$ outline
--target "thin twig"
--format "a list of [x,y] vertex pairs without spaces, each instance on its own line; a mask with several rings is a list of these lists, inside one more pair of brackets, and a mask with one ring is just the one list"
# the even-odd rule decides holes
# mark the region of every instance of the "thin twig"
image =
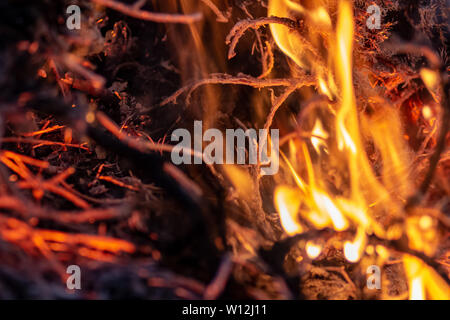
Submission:
[[226,23],[228,22],[230,17],[231,17],[231,6],[229,9],[226,14],[225,14],[217,8],[217,6],[210,0],[201,0],[202,2],[212,10],[217,17],[216,21],[219,22]]
[[442,106],[442,115],[440,123],[439,133],[435,149],[429,161],[429,167],[424,179],[416,193],[408,199],[405,205],[405,210],[408,211],[413,207],[419,204],[423,197],[427,192],[430,186],[434,176],[442,154],[446,146],[446,138],[450,128],[450,80],[445,66],[443,66],[438,55],[428,47],[411,44],[405,45],[400,45],[399,52],[419,52],[428,59],[430,64],[439,76],[441,85],[442,95],[441,108]]
[[228,59],[232,58],[236,55],[235,50],[236,46],[240,39],[249,28],[256,29],[269,24],[280,24],[284,25],[293,30],[298,30],[299,26],[298,22],[287,18],[275,17],[265,17],[252,20],[251,19],[247,19],[239,21],[232,29],[226,38],[226,44],[229,44],[230,46],[228,53]]
[[101,5],[120,12],[124,14],[138,19],[160,23],[176,23],[187,24],[191,23],[196,22],[202,19],[202,13],[185,14],[187,15],[175,14],[157,13],[141,10],[134,6],[127,5],[123,3],[117,1],[111,0],[90,0],[100,5]]
[[[322,240],[326,240],[332,237],[337,233],[334,230],[327,228],[320,230],[312,230],[280,240],[274,243],[273,247],[268,250],[264,250],[266,256],[268,254],[278,257],[282,262],[285,255],[290,251],[292,247],[298,244],[302,240],[307,240],[321,238]],[[422,261],[434,270],[450,285],[450,280],[441,266],[437,261],[421,252],[411,249],[408,244],[401,240],[388,240],[382,239],[374,235],[370,235],[369,240],[370,244],[379,244],[395,252],[412,255]],[[339,232],[339,234],[345,235],[348,232]]]
[[162,106],[172,103],[176,104],[177,98],[183,93],[187,92],[186,102],[189,103],[192,92],[201,86],[211,84],[234,85],[241,85],[250,86],[257,89],[271,87],[295,87],[311,85],[315,83],[314,77],[310,76],[306,76],[303,78],[289,78],[267,79],[261,79],[242,74],[238,74],[238,76],[233,76],[221,73],[214,74],[211,74],[210,78],[200,80],[182,87],[159,104]]
[[15,137],[3,137],[5,138],[0,138],[0,143],[22,143],[35,144],[40,146],[49,145],[55,145],[67,147],[83,149],[84,150],[89,151],[89,147],[82,145],[84,144],[73,144],[55,141],[46,140],[29,138]]
[[223,259],[218,271],[212,282],[206,287],[204,294],[204,298],[207,300],[213,300],[219,297],[219,296],[224,290],[230,275],[233,269],[234,264],[232,258],[227,254]]
[[[189,178],[179,169],[170,163],[164,162],[162,158],[158,155],[154,154],[155,151],[168,151],[173,146],[157,146],[153,144],[135,139],[123,133],[117,125],[104,114],[101,112],[97,112],[95,117],[98,123],[115,136],[114,140],[96,127],[92,126],[89,128],[90,136],[104,147],[108,149],[117,149],[119,153],[124,156],[132,158],[140,166],[149,166],[154,161],[154,169],[149,171],[163,188],[171,190],[174,196],[178,196],[187,203],[197,210],[199,209],[199,205],[202,201],[202,190]],[[183,149],[184,152],[190,149]]]
[[[265,130],[269,130],[273,122],[276,113],[281,106],[294,91],[304,86],[316,85],[316,80],[312,78],[309,82],[300,82],[293,86],[289,87],[279,96],[274,100],[270,111],[265,123],[264,128]],[[260,173],[261,161],[259,154],[258,155],[257,170],[258,174],[257,179],[257,184],[261,177]],[[262,148],[265,146],[268,135],[264,135],[259,143]]]
[[263,53],[262,54],[263,64],[264,68],[263,69],[263,73],[257,77],[261,79],[267,77],[271,72],[274,66],[274,56],[273,52],[272,47],[269,41],[266,41],[266,46],[267,50]]

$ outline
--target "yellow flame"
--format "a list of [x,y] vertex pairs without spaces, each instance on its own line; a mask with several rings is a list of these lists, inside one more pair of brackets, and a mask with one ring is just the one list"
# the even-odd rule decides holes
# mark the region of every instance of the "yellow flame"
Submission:
[[275,203],[277,211],[279,214],[281,223],[284,229],[288,235],[294,235],[303,232],[303,229],[297,218],[298,210],[300,206],[300,201],[299,192],[291,187],[282,185],[277,187],[275,191]]
[[[362,239],[361,233],[374,231],[379,236],[400,236],[401,229],[393,227],[389,230],[385,230],[382,226],[368,215],[369,208],[381,210],[385,210],[384,206],[395,214],[400,211],[401,202],[392,203],[387,191],[376,178],[367,158],[360,133],[360,127],[353,88],[352,65],[352,57],[354,30],[352,9],[350,1],[339,1],[337,28],[334,38],[330,36],[329,44],[334,53],[330,62],[327,81],[324,80],[324,68],[314,68],[320,73],[317,77],[320,91],[332,100],[334,94],[339,93],[339,102],[335,107],[329,106],[330,110],[334,108],[337,147],[343,153],[338,157],[343,157],[345,168],[349,172],[350,182],[350,193],[347,197],[339,196],[333,196],[324,185],[324,181],[317,177],[317,168],[313,165],[306,143],[300,143],[307,174],[307,181],[301,178],[292,164],[283,156],[304,200],[306,209],[302,209],[300,214],[317,228],[332,227],[338,231],[346,230],[350,224],[349,220],[359,225],[358,239]],[[376,127],[370,131],[377,138],[376,142],[381,146],[382,153],[386,158],[386,167],[389,172],[391,180],[398,181],[402,188],[392,185],[392,189],[398,189],[407,190],[409,186],[405,180],[405,165],[403,159],[403,154],[398,154],[397,150],[403,149],[396,139],[386,139],[386,126],[395,122],[390,116],[388,121],[382,122],[365,124],[369,127]],[[300,44],[301,40],[293,41],[298,36],[290,31],[284,26],[273,26],[271,31],[280,49],[301,66],[300,60],[304,58],[302,54]],[[298,7],[287,0],[270,0],[269,5],[269,15],[292,17],[296,13],[308,14],[303,7]],[[316,151],[320,152],[320,147],[325,145],[324,140],[329,138],[329,134],[324,130],[322,122],[317,118],[311,134],[311,143]],[[357,242],[347,245],[349,251],[355,246],[357,253],[365,247]],[[275,202],[278,207],[287,207],[281,203],[275,198]],[[310,12],[323,12],[324,8],[320,7]],[[297,148],[290,144],[291,149],[297,152]],[[333,67],[335,68],[336,83],[334,79]]]
[[[282,157],[285,161],[286,162],[289,169],[292,174],[297,185],[300,189],[301,191],[306,192],[306,186],[305,184],[297,173],[292,165],[290,159],[289,161],[282,151],[280,153]],[[291,145],[293,145],[292,143]]]
[[366,242],[366,235],[363,228],[359,228],[357,232],[356,236],[353,242],[348,241],[344,243],[344,254],[347,260],[354,263],[355,262],[359,261],[364,250]]
[[328,28],[331,28],[332,22],[331,24],[331,19],[328,13],[324,7],[319,7],[311,12],[310,16],[314,23],[321,25]]
[[312,241],[308,241],[306,244],[305,248],[308,256],[311,259],[316,259],[320,254],[322,250],[322,246],[314,243]]
[[428,120],[432,119],[433,115],[433,112],[431,108],[427,105],[426,105],[424,106],[423,106],[422,110],[422,114],[425,119]]
[[433,223],[433,219],[430,216],[426,215],[424,216],[422,216],[419,221],[420,228],[423,230],[428,230],[432,227]]
[[[286,26],[278,24],[271,24],[270,26],[271,32],[278,47],[294,61],[297,65],[302,66],[301,55],[303,45],[300,39],[292,34],[291,30]],[[299,4],[288,0],[269,0],[268,16],[285,17],[293,17],[297,14],[301,14],[305,9]]]
[[324,129],[320,120],[318,118],[312,131],[311,132],[312,136],[311,138],[311,142],[315,149],[319,154],[320,151],[320,147],[326,147],[326,145],[324,141],[328,138],[328,134]]
[[435,71],[426,68],[422,68],[420,72],[420,75],[424,83],[428,89],[429,90],[432,92],[438,87],[438,78],[439,78]]
[[312,195],[317,207],[320,211],[328,214],[333,224],[334,228],[338,231],[342,231],[348,228],[348,223],[341,212],[336,206],[332,200],[324,193],[318,190],[313,190]]
[[325,81],[322,77],[319,77],[318,80],[320,91],[325,95],[331,100],[333,100],[333,97]]
[[[287,157],[281,153],[298,189],[284,185],[276,187],[274,200],[284,229],[290,235],[303,232],[307,228],[298,221],[299,216],[312,227],[318,229],[329,227],[339,232],[355,227],[357,231],[354,240],[344,242],[343,249],[346,259],[351,262],[358,262],[366,252],[372,254],[376,252],[378,261],[386,261],[391,257],[388,248],[380,245],[367,247],[368,235],[373,234],[388,241],[406,236],[410,247],[429,256],[434,256],[439,239],[436,227],[435,214],[424,213],[420,216],[405,215],[404,202],[413,190],[410,180],[412,162],[409,156],[408,147],[403,138],[402,124],[397,111],[382,99],[368,95],[367,100],[373,111],[370,115],[358,111],[353,82],[353,50],[355,27],[351,0],[338,0],[336,31],[332,27],[331,15],[323,4],[328,1],[319,1],[307,7],[291,0],[269,0],[268,15],[295,19],[302,18],[306,24],[306,32],[294,32],[285,26],[273,24],[270,28],[276,43],[280,49],[300,67],[310,72],[317,78],[317,90],[333,101],[319,106],[327,116],[312,113],[309,123],[314,124],[309,145],[304,141],[289,144],[291,154]],[[416,258],[405,255],[403,260],[409,286],[410,299],[446,298],[450,296],[448,286],[438,273]],[[422,69],[420,74],[424,83],[434,96],[438,83],[438,75],[432,70]],[[367,145],[372,145],[382,166],[375,172],[365,150]],[[319,43],[318,38],[328,50],[328,55],[321,57],[311,53],[310,47]],[[304,249],[312,260],[323,248],[309,241]],[[433,117],[431,108],[425,106],[422,111],[425,119]],[[330,167],[338,178],[336,184],[330,187]],[[310,154],[310,144],[317,153]],[[319,152],[325,145],[327,152]]]
[[404,255],[403,261],[408,280],[409,290],[409,299],[414,300],[422,300],[426,299],[441,300],[450,300],[450,288],[444,280],[431,268],[417,258],[409,255]]

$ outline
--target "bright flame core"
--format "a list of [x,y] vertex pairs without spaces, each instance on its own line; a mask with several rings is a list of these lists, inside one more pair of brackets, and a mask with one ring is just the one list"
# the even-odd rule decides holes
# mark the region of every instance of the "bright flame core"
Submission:
[[314,259],[318,257],[320,254],[322,250],[322,248],[321,246],[310,241],[309,240],[306,244],[305,248],[308,256],[310,259]]

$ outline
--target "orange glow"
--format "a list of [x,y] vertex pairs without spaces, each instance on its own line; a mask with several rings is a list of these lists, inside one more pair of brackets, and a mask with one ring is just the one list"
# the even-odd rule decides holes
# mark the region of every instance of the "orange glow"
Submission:
[[113,253],[117,253],[121,251],[129,253],[133,253],[135,250],[135,246],[128,242],[123,240],[100,236],[83,234],[71,234],[62,232],[47,230],[39,230],[38,233],[44,240],[57,242],[69,244],[79,244],[84,245],[97,250],[106,251]]
[[422,109],[422,113],[423,117],[427,120],[430,120],[433,116],[433,112],[429,106],[425,105]]

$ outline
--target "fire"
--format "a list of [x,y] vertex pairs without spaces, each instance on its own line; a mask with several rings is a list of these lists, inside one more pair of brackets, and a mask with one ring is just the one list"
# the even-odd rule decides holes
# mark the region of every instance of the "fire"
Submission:
[[302,232],[303,228],[302,227],[297,220],[296,215],[300,205],[300,198],[298,192],[287,186],[279,186],[275,192],[275,201],[277,210],[280,215],[281,224],[288,235],[294,235]]
[[[285,25],[271,24],[270,29],[277,45],[299,68],[316,76],[318,92],[327,97],[328,101],[321,104],[320,108],[327,116],[312,112],[309,121],[315,125],[311,129],[309,141],[301,140],[294,147],[290,143],[290,151],[296,154],[283,157],[287,172],[294,178],[297,188],[281,185],[276,188],[274,200],[283,227],[288,235],[303,233],[311,227],[317,229],[331,228],[339,232],[353,232],[353,239],[343,242],[343,252],[349,262],[356,263],[362,259],[372,235],[388,240],[396,240],[406,236],[410,247],[429,256],[433,255],[437,245],[436,223],[431,215],[408,217],[403,204],[413,190],[410,175],[412,163],[403,135],[400,118],[395,110],[381,99],[367,94],[367,99],[373,111],[370,116],[359,111],[354,86],[354,63],[353,49],[355,33],[353,12],[351,1],[345,0],[338,1],[336,26],[334,31],[325,0],[313,8],[306,8],[297,2],[286,0],[269,0],[268,15],[295,19],[302,17],[306,25],[305,35],[290,31]],[[408,280],[411,299],[438,298],[450,298],[450,289],[443,279],[431,268],[415,257],[404,255],[403,262]],[[421,77],[430,91],[437,89],[437,76],[432,70],[421,69]],[[379,171],[374,170],[366,149],[368,143],[372,144],[379,154],[383,165]],[[305,249],[310,258],[315,258],[321,253],[321,247],[307,241]],[[382,260],[386,261],[390,255],[388,248],[377,245],[375,251]],[[328,52],[319,56],[311,45],[321,42],[328,48]],[[330,166],[334,171],[333,175],[344,181],[334,188],[330,188]],[[422,112],[431,116],[429,107]]]
[[410,300],[423,300],[427,298],[438,300],[449,300],[450,290],[444,280],[433,270],[416,257],[405,255],[403,260],[408,278],[408,284],[410,289],[409,296]]
[[316,205],[322,213],[327,213],[333,226],[334,226],[335,230],[340,231],[347,230],[348,224],[341,212],[336,206],[332,200],[325,194],[320,191],[313,190],[313,199]]
[[311,133],[312,133],[311,143],[312,143],[315,149],[319,154],[320,150],[320,147],[325,146],[325,144],[323,141],[329,137],[328,133],[323,129],[322,123],[318,120],[317,120],[315,125]]
[[353,262],[358,262],[365,248],[366,239],[367,239],[363,228],[358,228],[357,234],[355,240],[352,242],[348,241],[344,243],[344,254],[348,261]]
[[308,256],[309,258],[314,259],[318,257],[321,254],[322,248],[320,245],[316,244],[311,241],[308,241],[306,244],[305,248]]
[[[299,58],[300,56],[299,52],[303,47],[301,41],[298,40],[298,38],[292,36],[289,30],[286,26],[278,25],[271,25],[270,28],[275,41],[282,51],[290,57],[298,66],[303,66],[303,64]],[[292,1],[288,0],[284,1],[276,0],[269,0],[268,16],[287,17],[291,8],[298,12],[304,12],[304,9],[298,4]]]
[[422,79],[424,83],[431,92],[432,92],[437,88],[438,84],[438,77],[434,71],[426,68],[422,68],[420,74]]
[[330,100],[333,100],[333,97],[325,81],[322,77],[318,77],[319,87],[322,93],[327,96]]

